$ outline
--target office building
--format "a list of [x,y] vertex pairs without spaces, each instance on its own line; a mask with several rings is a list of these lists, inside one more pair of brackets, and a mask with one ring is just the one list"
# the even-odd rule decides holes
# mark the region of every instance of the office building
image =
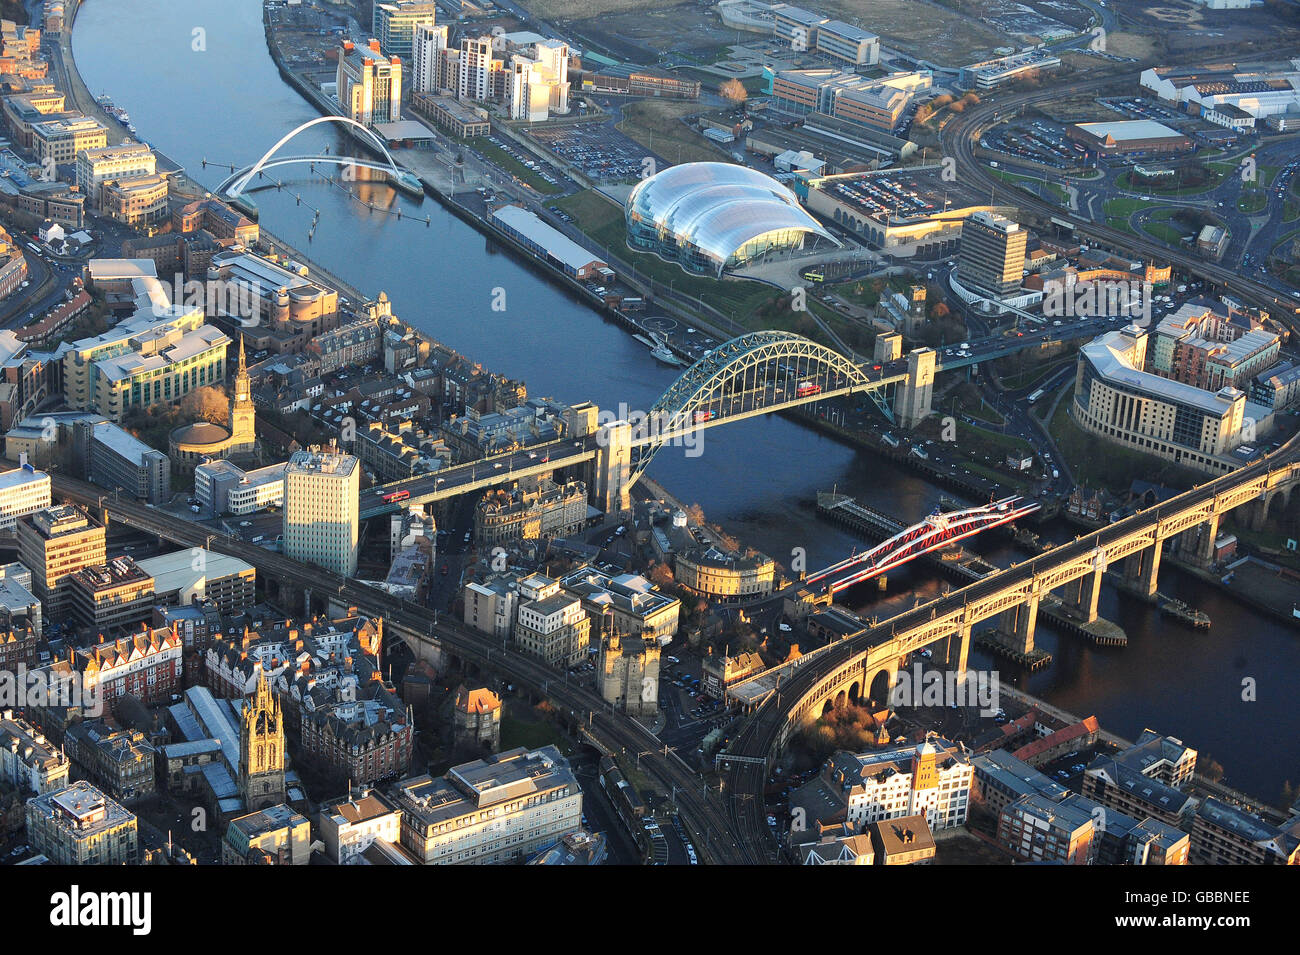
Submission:
[[963,747],[938,738],[931,738],[919,744],[888,748],[877,752],[858,754],[838,751],[823,766],[822,778],[845,808],[847,821],[857,832],[878,821],[914,815],[922,815],[932,829],[945,829],[963,825],[967,819],[973,775],[969,753]]
[[309,819],[280,802],[230,820],[222,846],[222,865],[308,865],[311,858],[311,835]]
[[138,293],[146,299],[144,307],[103,334],[71,342],[62,350],[63,397],[73,409],[94,411],[117,423],[129,410],[160,402],[177,403],[196,387],[222,384],[225,380],[228,336],[214,326],[206,325],[201,306],[172,306],[153,273],[153,263],[146,261],[134,284],[149,290]]
[[156,791],[155,774],[155,748],[140,730],[112,728],[101,720],[88,720],[71,725],[64,736],[64,749],[80,774],[113,798],[127,804],[153,795]]
[[291,456],[284,474],[283,515],[284,552],[293,559],[315,564],[342,576],[349,577],[355,575],[359,534],[359,508],[360,466],[356,457],[334,451],[309,450],[296,452]]
[[0,566],[0,670],[9,669],[18,662],[18,657],[11,658],[5,649],[18,653],[17,646],[26,642],[28,630],[32,639],[39,639],[43,632],[43,610],[40,601],[32,591],[31,574],[20,562]]
[[32,590],[41,600],[47,619],[61,620],[71,609],[71,575],[88,566],[102,565],[105,561],[105,528],[92,520],[85,511],[75,505],[56,505],[25,516],[18,524],[19,560],[32,571]]
[[133,228],[144,229],[158,225],[169,218],[169,179],[165,176],[155,174],[122,179],[105,180],[100,189],[100,210],[109,217]]
[[150,575],[154,582],[154,604],[168,606],[184,606],[199,601],[209,601],[224,615],[240,614],[255,603],[256,568],[237,558],[201,548],[190,548],[140,560],[138,564],[141,571]]
[[117,425],[110,422],[94,422],[88,421],[77,425],[88,432],[89,456],[88,479],[104,488],[125,492],[128,496],[154,504],[169,502],[171,498],[170,478],[171,464],[166,454],[150,447]]
[[520,603],[514,631],[514,643],[519,650],[538,659],[557,669],[565,669],[585,661],[590,638],[591,621],[578,598],[560,592],[556,582],[553,591],[546,596]]
[[560,585],[565,592],[581,599],[585,610],[594,618],[611,617],[612,629],[620,633],[638,635],[649,633],[661,646],[671,642],[677,631],[682,602],[677,598],[661,591],[644,576],[632,574],[612,574],[584,564],[560,578]]
[[1027,232],[1017,223],[995,213],[975,212],[962,224],[960,249],[956,272],[960,282],[998,298],[1013,296],[1019,291],[1024,271]]
[[877,35],[839,20],[826,20],[816,25],[815,49],[819,52],[825,53],[856,66],[876,65],[879,61],[880,49],[880,40]]
[[936,845],[925,815],[910,815],[872,823],[869,828],[870,839],[874,852],[874,863],[878,865],[911,865],[932,863],[936,854]]
[[989,90],[1006,82],[1056,69],[1061,66],[1060,58],[1048,50],[1032,49],[964,66],[959,70],[957,84],[961,89],[976,90]]
[[482,582],[472,581],[466,584],[463,594],[463,622],[476,630],[504,639],[512,635],[519,598],[517,578],[512,575],[495,575]]
[[141,143],[126,142],[118,145],[81,150],[76,156],[76,183],[95,209],[101,209],[101,186],[108,181],[128,180],[138,177],[156,175],[156,157],[150,147]]
[[401,838],[403,847],[423,864],[496,864],[518,862],[582,826],[582,792],[568,764],[553,745],[530,751],[520,748],[453,767],[444,777],[434,779],[427,775],[406,779],[396,785],[393,793],[403,814]]
[[375,790],[367,789],[338,800],[326,803],[319,812],[318,825],[326,856],[339,865],[364,864],[363,854],[376,842],[381,842],[396,850],[400,845],[402,812],[387,796]]
[[38,796],[26,804],[27,842],[33,850],[44,855],[55,865],[135,865],[138,861],[138,833],[136,816],[87,781],[77,781],[64,788]]
[[77,113],[65,114],[60,118],[48,119],[32,124],[32,148],[37,162],[43,166],[49,163],[63,165],[75,162],[77,155],[84,150],[104,148],[107,143],[107,130],[101,123]]
[[64,682],[70,686],[81,685],[84,699],[109,711],[118,698],[131,694],[148,706],[166,702],[180,687],[183,648],[180,639],[168,629],[146,627],[132,635],[77,648],[66,658],[60,658],[44,669],[50,686]]
[[71,574],[71,607],[73,619],[92,632],[103,634],[152,619],[154,600],[154,580],[129,557],[118,557],[106,564],[84,567]]
[[275,464],[254,470],[246,471],[225,459],[200,463],[195,469],[195,495],[203,512],[212,515],[230,514],[239,516],[283,505],[284,475],[288,463]]
[[1207,473],[1223,473],[1239,466],[1241,462],[1229,455],[1241,444],[1248,403],[1245,393],[1230,386],[1211,392],[1144,371],[1148,332],[1132,325],[1120,330],[1106,333],[1080,349],[1071,414],[1080,427],[1109,441]]
[[51,503],[51,485],[48,473],[36,470],[24,462],[20,467],[0,473],[0,533],[14,534],[19,519],[25,515],[49,507]]
[[375,2],[372,6],[372,35],[378,39],[381,51],[385,56],[400,58],[402,62],[409,62],[413,54],[416,31],[420,26],[432,31],[435,25],[436,5],[432,0],[388,0],[388,2]]
[[70,762],[61,749],[48,741],[40,731],[10,709],[5,709],[0,715],[0,783],[19,792],[40,795],[59,790],[66,786],[69,778]]
[[919,93],[929,90],[933,84],[933,74],[928,70],[891,73],[877,78],[830,68],[775,70],[765,67],[764,91],[771,94],[771,109],[792,116],[824,116],[863,129],[890,135],[901,124],[908,107]]
[[402,97],[402,62],[398,57],[386,57],[381,53],[379,40],[370,40],[366,46],[360,47],[350,41],[345,41],[339,55],[336,74],[337,98],[343,115],[367,126],[400,121]]
[[486,109],[462,102],[450,96],[439,96],[424,92],[412,93],[411,107],[414,112],[428,119],[441,129],[459,139],[485,137],[490,134],[490,120]]
[[775,564],[771,557],[758,553],[744,555],[724,550],[712,545],[706,546],[700,545],[675,554],[673,561],[674,576],[678,584],[709,600],[719,602],[733,602],[753,599],[771,594],[774,586]]
[[586,485],[580,481],[570,481],[561,486],[543,477],[533,488],[522,487],[511,490],[497,489],[487,491],[476,507],[474,515],[474,538],[483,548],[529,540],[565,538],[585,527],[588,514]]

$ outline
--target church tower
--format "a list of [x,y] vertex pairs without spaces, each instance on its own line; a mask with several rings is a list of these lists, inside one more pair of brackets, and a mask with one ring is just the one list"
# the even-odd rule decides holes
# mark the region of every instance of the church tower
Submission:
[[230,412],[231,451],[251,451],[256,441],[255,428],[255,410],[251,395],[250,379],[246,367],[244,340],[241,333],[240,341],[237,373],[234,380],[234,394]]
[[285,802],[286,796],[284,757],[284,731],[280,702],[272,692],[268,678],[259,669],[258,684],[252,697],[246,700],[241,719],[239,781],[240,791],[245,803],[245,813]]

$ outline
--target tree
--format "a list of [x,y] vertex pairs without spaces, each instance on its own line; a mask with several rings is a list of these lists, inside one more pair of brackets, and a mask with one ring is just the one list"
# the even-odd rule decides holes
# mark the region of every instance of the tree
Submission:
[[229,402],[225,393],[221,388],[214,386],[201,386],[188,393],[181,401],[180,408],[182,415],[191,420],[202,420],[217,424],[225,423],[229,415]]
[[722,97],[735,107],[747,101],[748,93],[743,84],[735,78],[726,80],[719,85],[719,92]]

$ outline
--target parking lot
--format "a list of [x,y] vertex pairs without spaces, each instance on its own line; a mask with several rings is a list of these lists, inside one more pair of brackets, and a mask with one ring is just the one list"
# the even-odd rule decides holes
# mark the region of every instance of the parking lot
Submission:
[[[639,179],[647,167],[646,160],[655,158],[647,155],[645,148],[609,124],[575,126],[529,132],[533,138],[594,181],[609,182]],[[654,160],[656,169],[668,164]]]
[[1088,152],[1082,145],[1067,139],[1062,125],[1040,120],[1036,120],[1002,126],[983,135],[979,144],[983,147],[1061,170],[1075,168],[1085,164]]
[[561,185],[561,173],[547,163],[539,162],[529,153],[510,142],[494,136],[488,136],[487,141],[520,163],[548,184],[555,185]]

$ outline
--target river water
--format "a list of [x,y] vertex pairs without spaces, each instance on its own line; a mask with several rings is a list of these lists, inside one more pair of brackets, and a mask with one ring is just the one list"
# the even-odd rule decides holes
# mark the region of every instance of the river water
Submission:
[[[398,316],[496,372],[525,380],[530,394],[647,410],[677,374],[654,360],[642,344],[430,200],[419,203],[378,186],[354,186],[363,197],[421,218],[400,220],[365,208],[355,197],[305,172],[280,171],[293,187],[255,193],[263,225],[368,295],[386,291]],[[1300,668],[1300,638],[1294,632],[1175,571],[1163,571],[1160,590],[1188,600],[1211,615],[1215,624],[1208,633],[1187,630],[1160,617],[1153,609],[1106,588],[1101,613],[1125,627],[1131,642],[1124,650],[1100,650],[1040,625],[1037,642],[1054,655],[1054,665],[1033,676],[1002,671],[1003,678],[1078,715],[1097,714],[1105,728],[1131,739],[1146,726],[1177,736],[1225,765],[1227,782],[1272,802],[1285,780],[1300,782],[1300,722],[1288,688]],[[72,40],[78,67],[92,94],[108,93],[129,112],[140,135],[209,187],[224,178],[221,169],[200,167],[202,159],[250,164],[289,130],[319,114],[281,78],[266,49],[259,0],[84,0]],[[665,448],[649,472],[681,500],[701,504],[709,519],[786,564],[793,547],[805,548],[811,568],[840,558],[862,543],[814,517],[815,493],[834,487],[910,522],[933,510],[942,491],[909,472],[781,418],[770,416],[707,431],[700,458],[685,458],[685,449]],[[856,610],[886,615],[938,590],[940,582],[921,566],[891,576],[886,594],[862,588],[847,597]],[[320,125],[304,132],[287,149],[297,155],[347,149],[346,140]],[[983,552],[997,564],[1016,558],[1009,547],[993,542]],[[1243,701],[1243,679],[1256,680],[1255,701]],[[492,310],[494,289],[505,289],[505,311]],[[314,209],[322,212],[311,240],[307,239]],[[974,666],[996,665],[976,650]],[[1072,534],[1059,527],[1047,536]]]

